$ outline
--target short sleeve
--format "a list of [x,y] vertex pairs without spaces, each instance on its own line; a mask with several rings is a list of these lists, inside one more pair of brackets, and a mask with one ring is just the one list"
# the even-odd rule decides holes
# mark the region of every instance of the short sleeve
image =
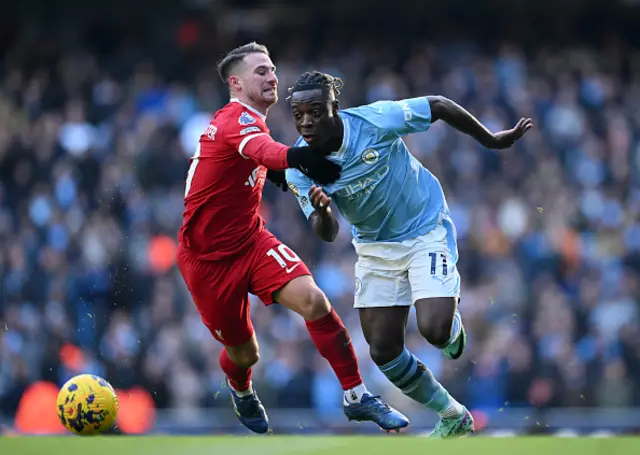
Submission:
[[302,211],[308,219],[315,210],[311,204],[309,198],[309,192],[314,183],[310,179],[297,169],[286,169],[286,178],[289,190],[294,194]]
[[402,136],[414,133],[427,131],[431,125],[431,110],[429,102],[426,97],[413,98],[396,101],[381,101],[370,104],[366,106],[366,114],[370,119],[371,122],[386,133],[391,133],[398,136]]
[[218,126],[223,132],[223,140],[240,154],[244,157],[243,150],[250,141],[261,136],[269,135],[269,132],[263,122],[256,118],[255,115],[247,111],[243,111],[238,114],[238,118],[228,118],[223,125]]

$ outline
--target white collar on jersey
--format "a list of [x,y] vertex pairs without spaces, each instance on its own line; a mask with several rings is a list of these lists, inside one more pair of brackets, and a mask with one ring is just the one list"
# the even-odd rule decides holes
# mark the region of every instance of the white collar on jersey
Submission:
[[263,120],[266,120],[266,115],[263,114],[258,111],[252,107],[241,101],[237,98],[232,98],[231,97],[230,102],[236,102],[240,104],[249,110],[260,116]]

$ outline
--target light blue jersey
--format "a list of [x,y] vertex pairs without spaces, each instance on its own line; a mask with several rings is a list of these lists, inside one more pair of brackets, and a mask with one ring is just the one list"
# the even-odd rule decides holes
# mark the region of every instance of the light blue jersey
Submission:
[[[444,219],[449,217],[449,211],[441,185],[437,178],[410,153],[402,137],[408,134],[428,130],[431,124],[431,109],[426,96],[398,101],[380,101],[371,104],[339,111],[344,124],[344,139],[340,150],[330,155],[328,159],[342,165],[342,176],[337,182],[323,187],[324,191],[330,196],[341,214],[352,226],[354,241],[359,243],[382,242],[400,242],[429,233]],[[308,218],[314,210],[309,200],[309,191],[314,182],[297,169],[288,169],[285,176],[303,211]],[[295,146],[305,146],[306,142],[300,136]]]

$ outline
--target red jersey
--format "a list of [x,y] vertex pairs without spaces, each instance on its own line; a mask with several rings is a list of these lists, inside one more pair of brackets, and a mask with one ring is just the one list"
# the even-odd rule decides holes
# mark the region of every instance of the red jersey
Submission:
[[226,106],[216,112],[207,130],[201,135],[198,147],[192,158],[186,181],[183,223],[179,233],[179,241],[201,260],[219,260],[242,252],[251,245],[254,238],[264,227],[264,221],[258,213],[267,169],[282,170],[287,167],[286,153],[290,147],[276,142],[270,137],[265,115],[233,98]]

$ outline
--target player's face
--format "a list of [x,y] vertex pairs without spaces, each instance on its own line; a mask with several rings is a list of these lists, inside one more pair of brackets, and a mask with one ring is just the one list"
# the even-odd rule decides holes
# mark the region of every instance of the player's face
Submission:
[[334,137],[335,129],[335,115],[337,115],[336,101],[333,99],[328,99],[320,89],[296,91],[291,95],[291,104],[292,114],[296,129],[306,142],[311,146],[321,147]]
[[255,53],[245,56],[243,65],[239,75],[239,81],[242,91],[248,102],[257,107],[268,107],[276,103],[278,99],[277,89],[278,87],[278,79],[275,72],[276,69],[269,56],[261,53]]

